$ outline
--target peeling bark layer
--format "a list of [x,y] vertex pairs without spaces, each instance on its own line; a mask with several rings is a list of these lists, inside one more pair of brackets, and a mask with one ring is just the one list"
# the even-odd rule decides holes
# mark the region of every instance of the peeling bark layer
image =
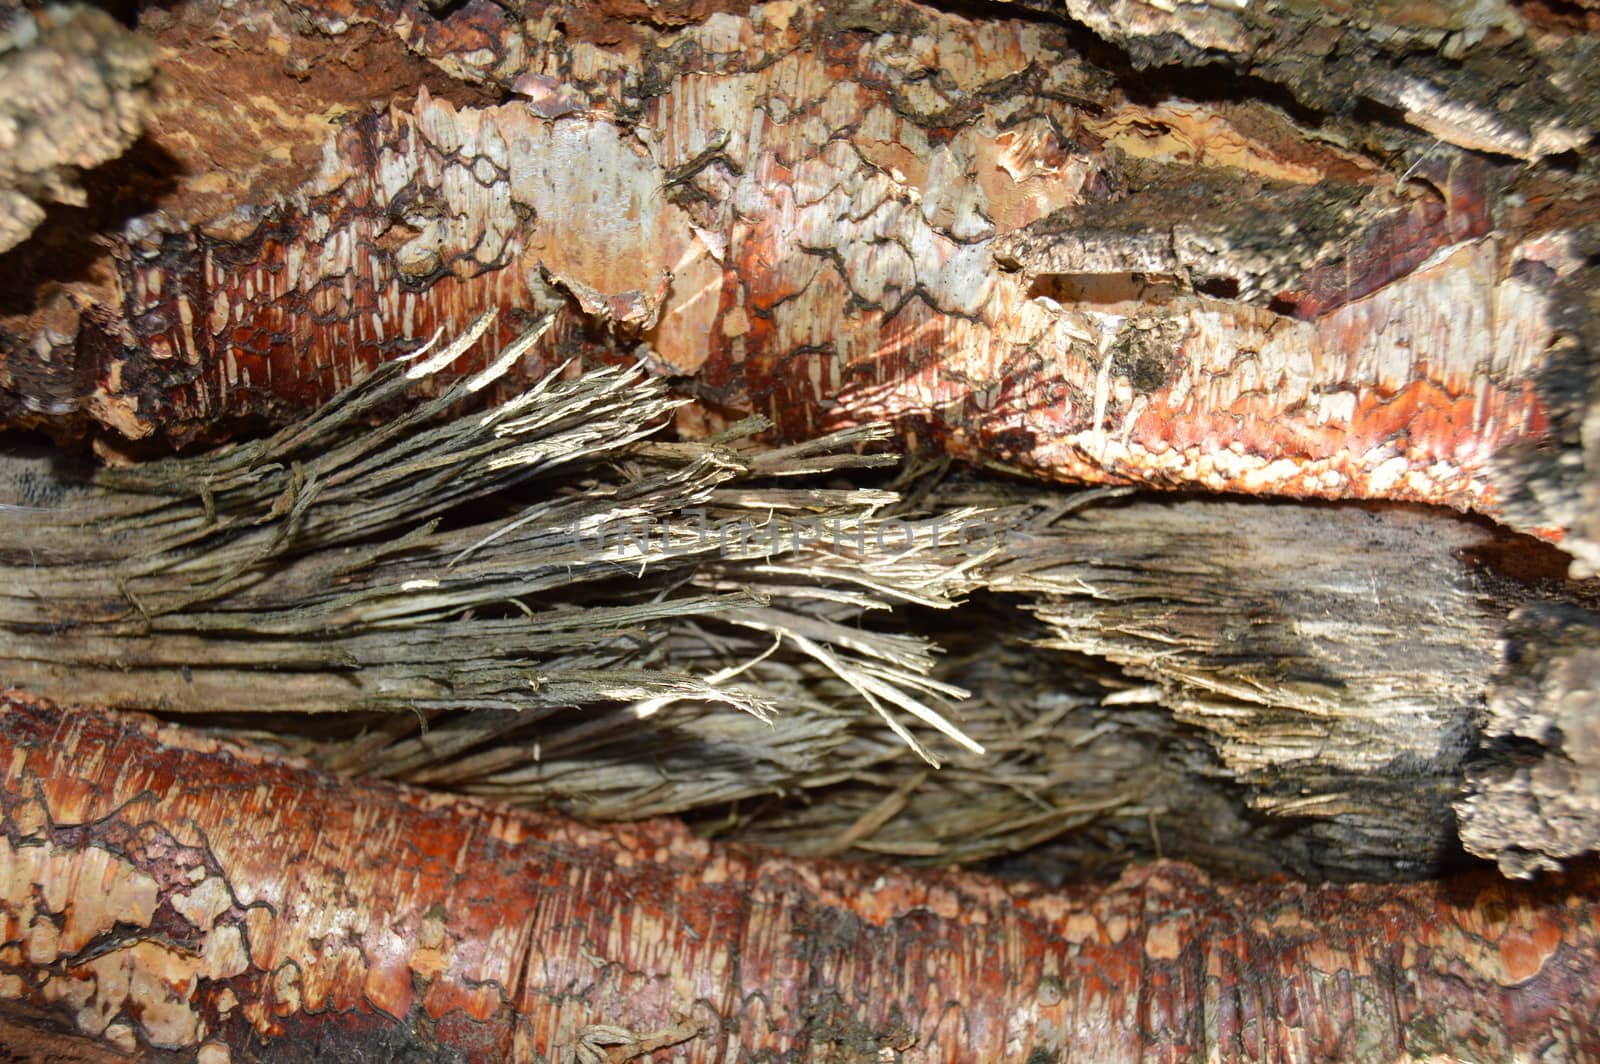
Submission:
[[[1504,3],[1462,4],[1430,0],[1335,7],[1302,2],[1266,6],[1235,0],[1212,3],[1164,3],[1147,0],[1059,0],[1069,16],[1125,49],[1139,66],[1222,66],[1287,88],[1302,105],[1339,114],[1365,103],[1388,109],[1406,123],[1442,141],[1482,152],[1532,161],[1581,149],[1594,131],[1600,110],[1592,84],[1573,74],[1594,66],[1596,20],[1592,4],[1558,5]],[[1050,10],[1052,0],[1036,5]]]
[[1472,878],[1428,886],[1315,888],[1289,884],[1224,885],[1176,863],[1142,867],[1109,886],[1056,894],[979,878],[784,861],[696,841],[664,823],[606,830],[382,787],[356,788],[304,768],[143,720],[54,708],[11,694],[1,712],[0,1010],[8,1032],[50,1023],[103,1047],[199,1051],[201,1060],[401,1058],[620,1060],[668,1043],[687,1061],[800,1054],[843,1061],[1033,1061],[1085,1054],[1100,1060],[1179,1059],[1208,1054],[1373,1061],[1436,1054],[1495,1061],[1534,1051],[1577,1059],[1600,1053],[1600,934],[1589,899],[1600,884],[1591,866],[1531,888]]
[[[780,1],[727,12],[689,3],[663,13],[571,3],[513,13],[481,0],[438,17],[394,0],[302,5],[273,65],[212,64],[189,25],[218,17],[206,4],[182,5],[156,28],[187,45],[170,63],[181,74],[188,108],[228,93],[257,94],[317,63],[349,33],[367,34],[369,56],[405,45],[445,73],[381,113],[322,113],[292,145],[298,166],[254,166],[248,188],[210,155],[210,132],[179,147],[196,191],[119,229],[110,284],[49,295],[4,324],[10,376],[126,438],[193,439],[231,418],[286,418],[436,327],[458,330],[487,305],[531,312],[565,305],[564,323],[524,367],[533,373],[568,355],[649,358],[658,371],[684,377],[709,409],[765,412],[789,439],[868,419],[893,418],[907,444],[1059,478],[1307,496],[1417,499],[1499,512],[1495,454],[1548,435],[1550,415],[1538,385],[1563,349],[1556,282],[1589,276],[1572,228],[1595,204],[1588,171],[1520,173],[1431,129],[1438,141],[1341,117],[1310,133],[1302,116],[1268,103],[1146,97],[1121,70],[1084,59],[1081,38],[1047,18],[975,19],[893,0],[817,8]],[[1492,134],[1548,155],[1589,127],[1578,87],[1519,97]],[[224,14],[236,47],[265,50],[270,10]],[[257,123],[266,157],[291,144],[279,125]],[[1117,16],[1070,12],[1115,42],[1134,31],[1104,25]],[[1553,63],[1579,44],[1528,37]],[[1420,34],[1483,41],[1448,19]]]

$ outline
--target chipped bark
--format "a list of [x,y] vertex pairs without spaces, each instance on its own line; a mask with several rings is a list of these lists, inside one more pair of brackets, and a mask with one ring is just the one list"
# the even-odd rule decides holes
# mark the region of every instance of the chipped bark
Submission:
[[[1551,397],[1540,390],[1554,363],[1588,358],[1563,346],[1561,284],[1588,285],[1591,270],[1572,233],[1595,200],[1588,168],[1520,170],[1503,159],[1555,155],[1592,128],[1589,95],[1564,81],[1516,95],[1485,137],[1523,148],[1481,154],[1475,138],[1387,124],[1330,102],[1344,94],[1395,109],[1438,80],[1401,70],[1397,89],[1328,83],[1303,99],[1326,116],[1258,100],[1215,99],[1132,69],[1154,59],[1130,41],[1219,50],[1231,18],[1272,25],[1242,35],[1241,78],[1332,79],[1343,63],[1291,78],[1296,45],[1372,57],[1426,41],[1495,67],[1527,52],[1548,65],[1579,61],[1580,39],[1501,14],[1413,11],[1318,43],[1299,32],[1308,16],[1185,5],[1169,15],[1132,3],[1067,14],[1138,54],[1119,59],[1049,17],[970,17],[890,0],[822,8],[778,2],[737,9],[564,5],[521,11],[478,1],[433,15],[396,0],[297,5],[271,64],[213,63],[193,27],[222,18],[232,49],[265,50],[255,13],[218,13],[199,0],[150,23],[190,77],[166,112],[177,154],[179,108],[295,87],[295,75],[356,34],[374,57],[404,45],[437,67],[417,85],[309,111],[303,132],[266,122],[249,129],[258,158],[291,152],[296,166],[257,164],[235,179],[244,138],[203,127],[180,148],[188,172],[163,202],[112,231],[105,284],[55,293],[2,323],[7,372],[108,438],[188,441],[244,419],[284,420],[440,325],[456,331],[487,305],[530,314],[564,306],[563,321],[523,368],[534,373],[565,357],[645,358],[698,396],[713,427],[724,412],[761,411],[791,440],[871,418],[894,419],[904,444],[1054,478],[1305,496],[1414,499],[1497,513],[1525,478],[1495,465],[1496,455],[1551,441]],[[1472,100],[1503,83],[1464,81]],[[1353,61],[1351,77],[1387,77]],[[12,393],[5,416],[28,421]],[[1557,535],[1571,524],[1525,524]],[[508,313],[502,343],[522,324]]]
[[839,1061],[1032,1061],[1090,1054],[1097,1060],[1182,1059],[1197,1055],[1377,1060],[1436,1055],[1486,1061],[1553,1049],[1572,1060],[1600,1053],[1592,866],[1530,888],[1479,877],[1399,888],[1226,884],[1175,862],[1132,869],[1113,884],[1055,892],[985,879],[786,860],[695,840],[665,822],[604,829],[391,788],[351,786],[293,763],[137,718],[56,709],[12,694],[0,711],[4,868],[0,900],[0,1008],[7,1030],[36,1030],[135,1052],[198,1051],[202,1060],[409,1058],[572,1060],[582,1045],[613,1061],[668,1042],[684,1061],[804,1054]]

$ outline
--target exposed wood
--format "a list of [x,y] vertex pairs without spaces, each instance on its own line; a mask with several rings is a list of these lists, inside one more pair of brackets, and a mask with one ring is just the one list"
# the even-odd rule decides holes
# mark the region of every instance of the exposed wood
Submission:
[[[184,173],[141,214],[110,222],[103,280],[49,286],[50,258],[21,256],[30,295],[1,326],[6,371],[36,398],[125,439],[223,433],[230,418],[286,418],[441,324],[457,330],[484,308],[564,309],[562,324],[526,362],[531,373],[568,354],[648,358],[715,409],[765,412],[791,440],[867,419],[894,419],[905,443],[1054,477],[1308,496],[1417,499],[1497,513],[1527,480],[1526,460],[1493,461],[1520,443],[1551,440],[1555,379],[1590,356],[1569,344],[1568,293],[1596,287],[1580,230],[1596,204],[1591,165],[1564,155],[1593,132],[1595,95],[1575,76],[1523,86],[1520,63],[1581,71],[1590,45],[1563,20],[1501,6],[1423,5],[1310,33],[1312,12],[1127,3],[1064,11],[1131,53],[1100,48],[1055,17],[954,14],[896,0],[832,5],[504,7],[480,0],[431,13],[396,0],[227,7],[197,0],[149,14],[145,30],[167,45],[170,84],[152,135]],[[1139,74],[1156,58],[1195,62],[1234,55],[1241,80],[1208,99],[1199,80]],[[1563,515],[1512,510],[1511,519],[1556,535],[1577,518]],[[1317,112],[1279,105],[1260,79],[1280,80]],[[39,421],[13,390],[7,417]],[[338,70],[359,60],[371,74],[354,86]],[[304,122],[285,122],[272,100],[292,100]],[[1351,110],[1363,98],[1395,113]],[[1444,47],[1446,62],[1411,56]]]
[[[681,812],[710,830],[804,854],[870,853],[947,863],[1012,854],[1043,842],[1073,875],[1163,851],[1216,867],[1380,880],[1437,874],[1460,855],[1452,813],[1467,771],[1505,773],[1497,733],[1518,732],[1553,749],[1536,786],[1475,786],[1473,850],[1495,855],[1494,821],[1549,867],[1600,842],[1555,793],[1570,786],[1576,803],[1599,775],[1583,743],[1587,705],[1558,694],[1555,726],[1507,712],[1548,634],[1507,619],[1521,604],[1549,602],[1576,654],[1593,639],[1595,586],[1563,580],[1556,550],[1437,510],[1120,499],[1117,492],[1039,493],[910,479],[924,516],[882,487],[821,488],[799,476],[883,463],[847,451],[861,433],[768,452],[735,439],[703,445],[645,440],[673,408],[660,381],[616,369],[545,381],[491,413],[440,418],[517,358],[407,408],[401,398],[468,350],[490,319],[409,367],[387,364],[312,417],[256,444],[73,477],[47,460],[0,459],[0,686],[24,686],[61,701],[160,711],[254,732],[333,767],[609,819]],[[979,588],[1002,595],[943,617],[959,596]],[[1511,714],[1478,736],[1486,703]],[[1504,676],[1494,670],[1503,641],[1514,659]]]
[[[1470,758],[1499,762],[1494,742],[1478,735],[1486,704],[1506,701],[1494,670],[1503,653],[1510,658],[1501,684],[1536,683],[1525,660],[1558,631],[1577,648],[1592,644],[1596,616],[1569,604],[1541,632],[1507,619],[1520,603],[1593,595],[1595,588],[1564,582],[1561,557],[1469,521],[1420,510],[1251,504],[1231,501],[1186,500],[1091,507],[1062,521],[988,576],[987,587],[1016,593],[1053,631],[1045,645],[1115,662],[1158,685],[1153,699],[1208,736],[1228,774],[1248,789],[1251,808],[1287,823],[1300,822],[1308,839],[1305,858],[1331,874],[1367,878],[1404,869],[1428,875],[1457,848],[1453,809]],[[1564,827],[1570,810],[1534,812],[1517,805],[1520,816],[1582,850],[1587,830]],[[1597,779],[1580,744],[1559,788],[1581,794]],[[1510,796],[1479,797],[1480,817],[1509,814]],[[1575,702],[1571,721],[1589,721],[1590,707]],[[1487,728],[1490,738],[1515,726],[1500,719]],[[1520,844],[1537,853],[1542,847],[1524,831]]]
[[[1179,854],[1209,867],[1289,869],[1305,877],[1372,880],[1434,875],[1460,861],[1461,844],[1518,875],[1594,848],[1594,757],[1589,748],[1596,585],[1566,580],[1561,552],[1450,514],[1400,507],[1318,507],[1193,499],[1100,501],[1044,493],[1035,503],[1072,514],[1012,538],[999,559],[975,575],[996,600],[958,610],[953,623],[921,622],[951,654],[939,676],[979,695],[960,715],[1010,767],[985,778],[1052,781],[1033,792],[1037,814],[1079,814],[1036,837],[1055,857],[1023,859],[1035,875],[1090,868],[1116,854]],[[910,858],[960,854],[960,844],[932,842],[962,829],[953,803],[1004,810],[982,787],[880,767],[864,781],[823,791],[809,807],[745,811],[734,834],[805,853],[828,852],[839,821],[864,816],[900,785],[910,788],[858,849]],[[945,504],[998,501],[992,488],[948,490]],[[991,759],[958,756],[951,765],[958,779]],[[1005,619],[1014,610],[1035,614],[1042,630]],[[1011,710],[1007,728],[987,723],[1002,706]],[[1458,838],[1456,807],[1468,818]],[[1147,809],[1159,822],[1136,823]]]
[[[939,609],[971,584],[953,547],[957,527],[878,551],[887,491],[749,490],[740,479],[860,469],[893,460],[851,451],[872,433],[847,433],[788,450],[688,444],[642,444],[678,403],[637,371],[610,370],[543,382],[488,414],[440,415],[495,379],[490,370],[396,414],[394,401],[477,339],[471,333],[408,367],[388,364],[314,416],[252,445],[72,479],[43,462],[0,457],[0,683],[40,688],[113,706],[183,713],[483,712],[479,720],[537,719],[562,708],[605,702],[689,701],[739,707],[765,720],[777,710],[754,685],[711,678],[742,661],[756,669],[782,641],[853,679],[850,663],[869,660],[874,692],[959,737],[927,704],[944,700],[922,684],[928,649],[917,637],[867,636],[860,615],[904,601]],[[809,538],[775,517],[774,511],[798,511],[812,527]],[[822,541],[830,528],[848,547],[831,552]],[[733,629],[696,641],[704,625]],[[376,411],[391,414],[379,429],[365,422]],[[897,675],[921,693],[900,692]]]
[[1056,893],[974,877],[787,860],[694,840],[666,822],[603,829],[385,787],[355,787],[295,764],[134,718],[60,710],[12,695],[0,711],[4,868],[0,892],[0,1005],[9,1031],[44,1014],[63,1031],[131,1052],[199,1051],[201,1060],[298,1059],[625,1060],[664,1042],[688,1062],[784,1055],[836,1061],[1172,1060],[1211,1055],[1372,1061],[1433,1055],[1502,1060],[1536,1052],[1580,1060],[1600,1053],[1600,933],[1591,899],[1599,883],[1591,866],[1529,888],[1481,877],[1396,888],[1226,884],[1173,862],[1132,870],[1114,884]]

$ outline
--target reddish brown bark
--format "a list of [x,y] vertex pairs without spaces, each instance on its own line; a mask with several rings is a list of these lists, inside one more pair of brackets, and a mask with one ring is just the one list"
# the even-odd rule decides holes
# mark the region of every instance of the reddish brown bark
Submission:
[[56,709],[13,693],[1,709],[0,1038],[50,1020],[100,1045],[199,1051],[201,1059],[351,1059],[358,1049],[392,1058],[454,1050],[473,1060],[623,1060],[670,1041],[684,1060],[763,1059],[951,1061],[1172,1060],[1204,1055],[1261,1059],[1386,1060],[1433,1054],[1492,1061],[1538,1051],[1576,1060],[1600,1053],[1600,931],[1592,899],[1600,878],[1593,865],[1526,887],[1485,876],[1418,886],[1314,888],[1292,883],[1222,884],[1172,862],[1131,870],[1113,885],[1056,892],[957,874],[912,875],[880,867],[792,861],[694,840],[667,822],[600,828],[389,787],[353,785],[281,760],[138,718]]
[[[47,286],[0,325],[18,421],[79,416],[122,437],[188,440],[235,418],[282,420],[442,326],[456,332],[484,308],[567,310],[525,369],[536,373],[569,354],[650,359],[659,372],[688,376],[710,410],[764,412],[789,439],[876,417],[895,420],[905,444],[1058,478],[1306,496],[1419,499],[1500,514],[1508,486],[1495,463],[1510,447],[1550,441],[1554,403],[1540,383],[1572,354],[1562,317],[1590,270],[1581,225],[1597,202],[1589,177],[1538,163],[1581,142],[1593,122],[1591,93],[1520,90],[1502,75],[1512,62],[1575,63],[1577,45],[1564,23],[1524,36],[1449,3],[1386,10],[1375,27],[1189,4],[1169,19],[1157,4],[1068,11],[1111,41],[1243,55],[1315,105],[1338,112],[1360,98],[1397,110],[1399,127],[1342,114],[1304,116],[1260,100],[1210,100],[1140,77],[1045,18],[961,15],[894,0],[843,6],[565,3],[512,12],[483,0],[431,15],[405,0],[354,0],[220,11],[194,0],[146,19],[168,51],[171,86],[151,134],[185,171],[160,206],[115,225],[94,282]],[[1570,519],[1517,511],[1519,522],[1558,530]],[[1532,171],[1462,147],[1533,161]],[[370,74],[358,87],[341,68],[357,64]],[[522,322],[506,313],[502,343]]]
[[[538,311],[562,307],[560,323],[524,367],[644,356],[703,400],[701,429],[731,411],[760,410],[789,438],[875,417],[895,419],[904,444],[1051,477],[1299,495],[1407,498],[1470,507],[1579,541],[1596,567],[1595,512],[1596,170],[1581,151],[1599,127],[1588,5],[1418,3],[1309,11],[1273,5],[1028,0],[1015,16],[886,0],[815,5],[694,0],[417,5],[409,0],[181,0],[144,9],[140,29],[160,44],[163,90],[125,164],[85,176],[89,208],[51,213],[0,265],[0,421],[166,445],[289,418],[431,333],[501,307],[502,343]],[[1180,864],[1132,870],[1112,887],[1056,893],[955,875],[921,877],[708,846],[663,823],[599,830],[459,800],[350,784],[194,734],[12,698],[0,715],[0,1045],[41,1054],[172,1049],[204,1059],[402,1057],[625,1059],[671,1041],[687,1058],[981,1060],[1219,1056],[1362,1059],[1600,1055],[1594,866],[1526,888],[1485,879],[1386,889],[1219,884]],[[1569,796],[1569,764],[1510,745],[1518,763],[1477,782],[1540,809]],[[1528,840],[1527,822],[1466,808],[1490,851]],[[1498,712],[1496,734],[1541,737],[1542,716]],[[1563,756],[1589,771],[1588,734],[1562,721]]]

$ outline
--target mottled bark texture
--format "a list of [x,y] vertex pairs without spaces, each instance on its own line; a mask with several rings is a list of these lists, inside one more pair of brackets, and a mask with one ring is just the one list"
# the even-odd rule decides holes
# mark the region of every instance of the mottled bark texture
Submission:
[[564,314],[526,370],[569,356],[648,358],[717,410],[766,412],[789,439],[874,417],[896,420],[904,443],[1053,477],[1311,496],[1419,499],[1484,510],[1557,535],[1580,518],[1545,506],[1501,508],[1525,489],[1531,462],[1572,495],[1585,481],[1555,420],[1589,376],[1589,351],[1568,311],[1595,279],[1583,229],[1596,207],[1593,165],[1578,149],[1595,131],[1587,9],[1426,2],[1347,14],[1297,5],[1048,4],[959,15],[899,0],[826,4],[592,3],[415,5],[405,0],[191,2],[148,11],[143,28],[166,46],[168,89],[151,129],[172,180],[104,225],[110,251],[66,278],[44,253],[13,258],[25,290],[1,322],[6,419],[94,427],[114,441],[218,434],[231,419],[285,418],[441,324],[457,330],[486,306]]
[[[107,19],[43,54],[88,56],[108,95],[50,107],[95,131],[93,152],[50,138],[43,166],[6,179],[37,203],[80,179],[88,202],[23,219],[39,231],[0,258],[0,423],[90,438],[111,459],[285,422],[427,336],[502,311],[474,369],[548,311],[558,322],[516,369],[640,360],[700,401],[679,427],[704,433],[744,410],[768,414],[782,439],[886,417],[906,447],[1056,479],[1332,498],[1415,500],[1475,510],[1562,541],[1585,574],[1600,569],[1595,9],[1587,3],[1187,4],[1063,0],[947,10],[906,0],[418,3],[407,0],[181,0],[128,9],[159,50],[162,90],[139,118],[143,78]],[[168,1051],[223,1057],[628,1059],[670,1042],[696,1060],[739,1046],[753,1059],[1051,1060],[1239,1056],[1359,1059],[1599,1055],[1593,866],[1579,864],[1530,886],[1475,879],[1402,887],[1223,886],[1177,864],[1129,870],[1115,886],[1070,892],[787,860],[704,844],[663,823],[600,831],[451,798],[360,786],[180,731],[12,698],[0,720],[3,813],[0,1039],[46,1052],[75,1037],[111,1052]],[[1072,823],[1126,848],[1133,830],[1210,863],[1341,875],[1434,870],[1452,835],[1521,876],[1595,845],[1594,625],[1580,595],[1471,564],[1469,525],[1417,514],[1188,502],[1085,510],[1004,574],[1058,652],[1027,699],[1017,648],[962,647],[965,676],[1006,671],[975,712],[1048,810],[999,816],[1015,838]],[[973,775],[878,763],[817,792],[828,831],[798,809],[728,815],[747,835],[809,836],[813,852],[927,855],[929,817],[972,800]],[[1074,654],[1106,685],[1081,693],[1060,675]],[[121,161],[76,175],[126,142],[145,135]],[[1229,824],[1224,843],[1194,829],[1214,814]]]
[[1600,1053],[1600,933],[1591,899],[1599,883],[1590,865],[1530,888],[1482,877],[1396,888],[1224,884],[1174,862],[1132,869],[1113,884],[1060,893],[957,874],[912,877],[895,870],[787,860],[697,841],[665,822],[605,829],[384,787],[355,787],[301,766],[134,718],[58,709],[11,695],[0,710],[0,1036],[20,1046],[70,1037],[131,1054],[197,1053],[200,1060],[630,1060],[668,1043],[679,1060],[947,1061],[1172,1060],[1211,1055],[1381,1061],[1438,1054],[1466,1060],[1585,1059]]

